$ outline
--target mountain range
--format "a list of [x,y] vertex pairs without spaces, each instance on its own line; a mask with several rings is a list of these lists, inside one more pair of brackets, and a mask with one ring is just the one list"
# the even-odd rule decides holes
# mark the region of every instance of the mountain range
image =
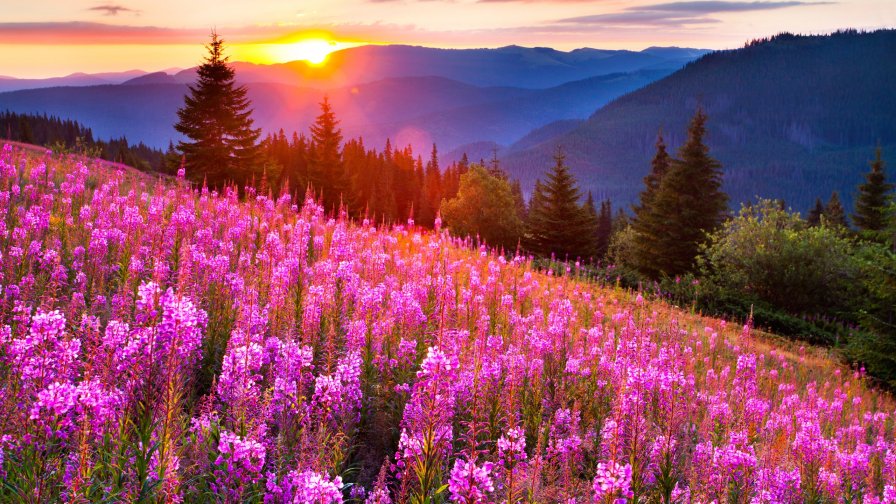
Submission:
[[[347,138],[361,136],[374,145],[383,145],[387,138],[402,146],[410,144],[423,153],[435,142],[446,151],[470,142],[485,140],[501,144],[514,143],[532,130],[558,120],[583,119],[612,99],[661,78],[705,51],[696,49],[654,48],[639,52],[586,49],[564,52],[541,48],[508,47],[497,49],[450,50],[403,46],[368,46],[333,52],[326,66],[318,67],[302,62],[268,65],[234,62],[238,81],[248,86],[256,123],[264,132],[305,131],[319,112],[319,102],[328,95]],[[174,73],[160,72],[109,76],[73,76],[47,81],[55,87],[35,88],[36,81],[25,82],[31,88],[0,93],[0,108],[22,113],[43,113],[75,119],[91,128],[99,138],[122,136],[161,148],[179,137],[173,127],[188,84],[195,80],[195,68]],[[95,85],[102,79],[120,79],[118,84]],[[92,78],[91,85],[73,85]]]

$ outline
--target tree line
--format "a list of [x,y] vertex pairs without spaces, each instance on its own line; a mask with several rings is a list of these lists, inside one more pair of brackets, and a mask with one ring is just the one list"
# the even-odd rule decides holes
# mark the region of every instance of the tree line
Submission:
[[45,115],[15,113],[7,110],[0,113],[0,134],[8,140],[44,146],[57,152],[82,154],[128,165],[146,171],[165,171],[168,162],[162,150],[149,147],[141,142],[130,144],[125,136],[100,141],[95,139],[92,130],[76,121]]

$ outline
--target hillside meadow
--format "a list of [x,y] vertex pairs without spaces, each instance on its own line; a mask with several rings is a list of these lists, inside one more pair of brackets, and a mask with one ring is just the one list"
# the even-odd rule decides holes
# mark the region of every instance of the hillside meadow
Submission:
[[183,178],[159,179],[85,159],[61,157],[5,145],[0,156],[0,502],[97,502],[434,503],[439,502],[896,503],[895,402],[856,372],[838,364],[825,351],[782,343],[745,325],[705,318],[628,291],[583,280],[574,263],[562,277],[540,273],[525,256],[501,255],[449,235],[408,224],[381,230],[372,222],[329,217],[309,199],[301,204],[247,188],[243,200],[231,189],[222,194],[192,188]]

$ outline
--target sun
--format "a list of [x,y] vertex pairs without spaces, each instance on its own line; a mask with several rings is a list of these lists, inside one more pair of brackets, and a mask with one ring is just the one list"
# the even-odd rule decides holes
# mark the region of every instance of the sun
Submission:
[[280,40],[234,45],[234,57],[241,60],[262,64],[274,64],[295,61],[302,61],[313,67],[321,67],[325,66],[331,54],[337,51],[367,44],[366,42],[337,40],[327,35],[317,35],[308,33]]
[[333,42],[321,39],[305,39],[284,46],[283,51],[285,56],[290,60],[302,60],[317,66],[325,63],[329,54],[339,49],[339,45]]

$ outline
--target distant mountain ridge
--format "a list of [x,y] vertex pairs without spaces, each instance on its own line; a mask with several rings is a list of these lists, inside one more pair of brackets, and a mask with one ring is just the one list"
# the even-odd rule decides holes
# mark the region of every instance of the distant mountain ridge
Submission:
[[708,141],[712,154],[724,164],[726,190],[731,194],[733,207],[758,195],[784,199],[796,209],[805,211],[817,197],[827,198],[833,190],[839,190],[848,206],[878,142],[884,147],[885,158],[889,160],[891,179],[896,173],[896,57],[896,29],[866,33],[848,31],[826,36],[798,36],[785,34],[738,49],[707,54],[673,74],[613,100],[571,131],[562,131],[538,144],[503,150],[502,164],[528,188],[550,165],[557,145],[564,146],[569,164],[586,189],[624,205],[635,201],[653,154],[656,135],[661,128],[673,150],[682,143],[688,121],[699,105],[708,112]]
[[132,71],[101,73],[96,74],[74,73],[66,76],[41,79],[22,79],[6,76],[0,76],[0,92],[28,89],[33,89],[64,86],[85,86],[115,84],[119,84],[131,79],[139,77],[148,73],[140,70],[130,70]]
[[[395,77],[362,84],[322,89],[271,82],[247,83],[256,124],[268,133],[279,130],[305,132],[319,112],[318,105],[325,95],[329,97],[347,138],[361,136],[371,145],[382,145],[388,137],[396,145],[411,145],[422,152],[428,151],[434,141],[444,153],[469,142],[486,141],[509,144],[525,136],[532,130],[558,120],[585,119],[596,109],[615,97],[643,86],[671,72],[667,70],[640,70],[635,72],[601,75],[545,89],[527,89],[516,87],[479,86],[437,76]],[[46,88],[0,93],[0,108],[22,113],[44,113],[78,120],[91,128],[100,137],[124,136],[133,141],[142,141],[153,147],[165,148],[170,140],[179,138],[172,127],[177,120],[176,111],[183,103],[186,86],[170,75],[155,73],[140,76],[118,85]]]
[[[546,88],[599,75],[642,70],[673,70],[710,50],[670,47],[663,48],[653,47],[641,51],[607,50],[584,48],[567,52],[546,48],[530,48],[511,46],[494,49],[441,49],[416,46],[385,45],[381,46],[363,46],[336,51],[330,55],[325,65],[317,66],[300,61],[267,65],[244,62],[233,62],[238,78],[242,83],[275,83],[314,88],[336,88],[394,78],[436,76],[484,87],[503,86],[523,88]],[[195,67],[175,72],[149,72],[138,70],[98,74],[75,74],[47,79],[18,79],[11,77],[0,77],[0,92],[16,90],[64,86],[79,86],[117,84],[149,74],[160,78],[159,73],[171,75],[173,83],[192,83],[195,79]]]

